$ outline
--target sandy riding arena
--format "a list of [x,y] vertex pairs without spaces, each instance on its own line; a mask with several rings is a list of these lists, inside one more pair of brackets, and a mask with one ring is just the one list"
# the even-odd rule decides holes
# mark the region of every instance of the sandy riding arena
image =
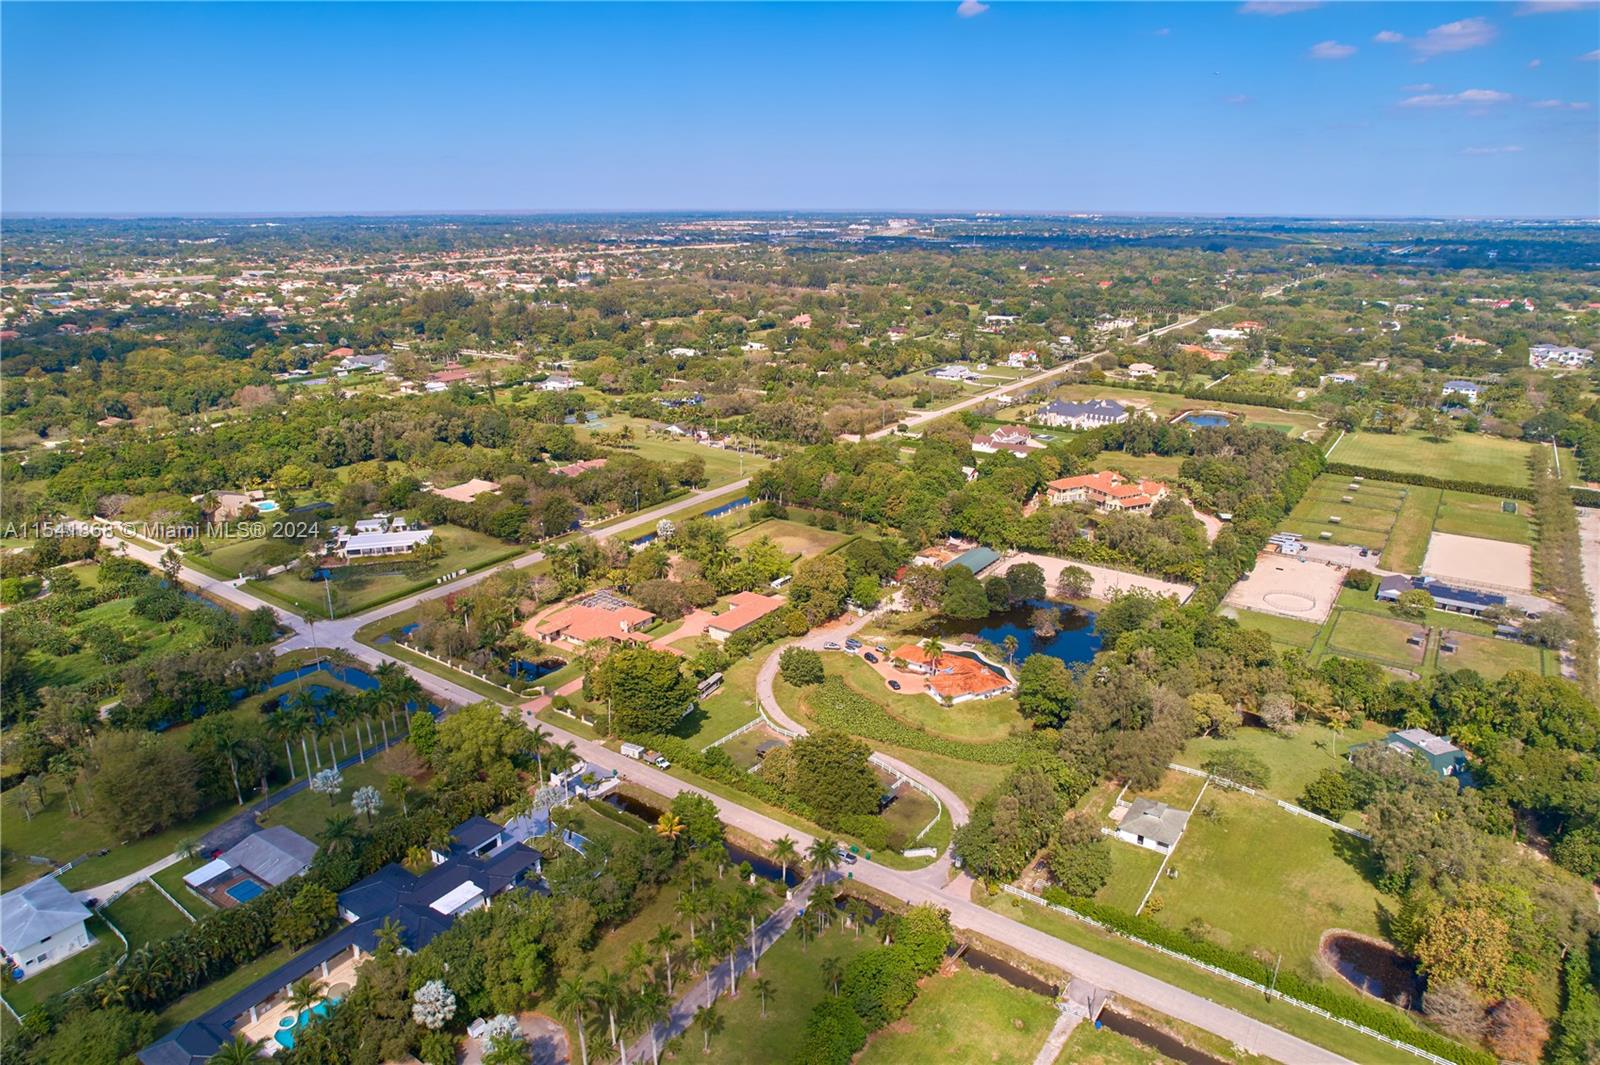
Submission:
[[1318,623],[1326,620],[1337,597],[1345,571],[1341,568],[1264,551],[1258,557],[1254,570],[1234,585],[1223,602],[1228,606]]
[[1053,589],[1062,570],[1070,566],[1075,566],[1088,572],[1093,580],[1093,598],[1108,600],[1118,593],[1140,588],[1158,595],[1175,596],[1180,603],[1187,602],[1195,589],[1190,585],[1080,562],[1024,552],[1008,557],[994,569],[994,573],[1003,575],[1011,566],[1031,562],[1039,565],[1044,572],[1047,590]]
[[1434,532],[1431,537],[1421,573],[1441,581],[1498,591],[1531,592],[1531,549],[1526,545],[1450,533]]

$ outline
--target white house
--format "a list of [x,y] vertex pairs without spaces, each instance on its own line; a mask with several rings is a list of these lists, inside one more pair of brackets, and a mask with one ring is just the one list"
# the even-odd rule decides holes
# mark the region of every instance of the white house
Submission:
[[961,382],[977,380],[977,374],[973,371],[964,367],[948,365],[929,372],[931,377],[941,380],[956,381]]
[[1455,379],[1445,382],[1441,392],[1443,396],[1459,395],[1465,398],[1469,404],[1477,404],[1482,391],[1482,386],[1470,381]]
[[1131,803],[1116,832],[1117,839],[1160,853],[1168,853],[1175,847],[1186,827],[1189,813],[1146,798],[1137,798]]
[[1213,341],[1226,341],[1243,339],[1248,335],[1246,331],[1238,328],[1209,328],[1206,332],[1207,337]]
[[1126,368],[1127,375],[1132,378],[1139,378],[1152,377],[1156,376],[1157,371],[1154,365],[1144,362],[1137,362],[1130,365]]
[[55,964],[91,946],[94,942],[84,925],[91,912],[53,877],[45,877],[0,896],[0,947],[11,964],[23,970],[24,977]]
[[552,374],[539,384],[540,390],[546,392],[565,392],[580,386],[578,381],[564,374]]
[[1587,365],[1593,361],[1594,353],[1592,349],[1573,346],[1564,346],[1546,343],[1531,345],[1529,352],[1529,365],[1535,368],[1546,368],[1556,366],[1574,368]]
[[1101,399],[1084,402],[1053,401],[1040,409],[1033,417],[1034,421],[1050,427],[1083,430],[1104,425],[1125,423],[1129,417],[1128,409],[1116,401]]
[[430,542],[435,530],[412,528],[403,516],[378,515],[372,518],[358,520],[352,529],[336,528],[331,546],[333,552],[347,558],[379,557],[412,553],[419,545]]

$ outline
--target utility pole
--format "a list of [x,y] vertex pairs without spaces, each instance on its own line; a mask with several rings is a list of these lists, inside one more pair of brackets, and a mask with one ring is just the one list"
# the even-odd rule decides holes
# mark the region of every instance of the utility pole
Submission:
[[1276,960],[1270,985],[1268,991],[1269,998],[1274,993],[1276,981],[1281,964],[1282,956],[1281,952],[1279,952]]

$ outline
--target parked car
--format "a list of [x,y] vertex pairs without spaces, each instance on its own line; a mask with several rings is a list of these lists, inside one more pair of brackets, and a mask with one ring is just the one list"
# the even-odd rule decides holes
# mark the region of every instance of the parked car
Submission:
[[879,662],[878,656],[871,652],[866,652],[862,655],[866,661],[870,663],[875,663]]
[[852,651],[859,650],[862,646],[861,641],[853,638],[845,640],[845,647]]
[[888,648],[884,645],[875,645],[875,650],[879,653],[885,655],[889,654]]
[[823,645],[825,650],[829,650],[836,651],[841,649],[840,643],[829,641]]
[[892,679],[888,681],[888,685],[893,691],[901,691],[901,683]]

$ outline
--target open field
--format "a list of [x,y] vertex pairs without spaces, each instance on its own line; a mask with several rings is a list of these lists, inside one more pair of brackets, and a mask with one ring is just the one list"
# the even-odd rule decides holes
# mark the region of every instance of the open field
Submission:
[[731,545],[742,548],[764,536],[769,538],[786,553],[808,557],[825,553],[851,539],[849,535],[786,519],[770,519],[751,525],[730,537]]
[[132,949],[137,949],[143,944],[159,941],[186,930],[192,922],[147,882],[134,886],[105,908],[106,915],[123,933]]
[[[758,454],[745,454],[708,446],[651,430],[651,421],[620,414],[616,414],[605,419],[603,432],[614,432],[630,427],[634,434],[633,447],[625,446],[617,450],[632,450],[641,456],[659,462],[680,462],[691,457],[704,460],[708,485],[712,487],[734,481],[767,465],[767,460]],[[593,430],[579,428],[579,439],[590,440],[595,435]],[[662,424],[670,423],[672,411],[662,410]]]
[[303,614],[326,616],[328,593],[330,589],[334,614],[345,617],[433,584],[439,576],[462,569],[473,570],[520,555],[525,549],[467,529],[445,525],[436,527],[435,538],[445,546],[444,554],[431,562],[407,561],[405,555],[338,568],[332,582],[306,581],[291,572],[280,573],[262,581],[249,581],[248,588]]
[[[1059,387],[1050,397],[1073,401],[1104,398],[1153,411],[1163,422],[1182,412],[1202,409],[1224,411],[1243,416],[1243,424],[1274,428],[1296,436],[1318,429],[1319,419],[1313,412],[1188,398],[1177,394],[1154,392],[1096,384],[1076,384]],[[1002,415],[1009,420],[1021,420],[1022,415],[1008,412]],[[1026,405],[1011,410],[1032,412],[1034,406]]]
[[988,1062],[998,1065],[1031,1065],[1058,1015],[1050,999],[1015,987],[997,977],[959,965],[953,972],[942,971],[923,981],[917,997],[903,1018],[875,1034],[856,1059],[857,1065],[896,1065],[900,1063],[937,1061]]
[[1163,858],[1162,854],[1109,837],[1104,844],[1112,859],[1111,875],[1095,896],[1096,901],[1112,906],[1129,913],[1135,912],[1149,889]]
[[[1429,441],[1419,432],[1389,434],[1357,431],[1345,434],[1331,449],[1327,456],[1330,461],[1398,472],[1457,478],[1481,483],[1525,487],[1531,484],[1528,462],[1535,444],[1480,434],[1458,433],[1443,442]],[[1565,453],[1562,457],[1563,470],[1568,468],[1572,455]]]
[[1270,778],[1263,791],[1272,796],[1296,803],[1307,784],[1325,769],[1339,769],[1344,765],[1343,756],[1351,747],[1383,737],[1390,729],[1368,721],[1362,728],[1337,731],[1320,724],[1307,722],[1300,725],[1293,735],[1285,736],[1259,727],[1240,727],[1228,738],[1204,737],[1192,739],[1175,760],[1180,764],[1199,770],[1208,759],[1225,750],[1239,749],[1255,755],[1268,767]]
[[1224,608],[1238,621],[1241,627],[1266,632],[1274,642],[1282,647],[1309,649],[1321,628],[1316,623],[1236,608]]
[[[1436,518],[1442,493],[1440,489],[1425,487],[1410,487],[1405,490],[1397,518],[1383,551],[1381,566],[1389,570],[1414,575],[1420,568]],[[1379,488],[1379,483],[1368,481],[1368,485]]]
[[1454,652],[1446,653],[1440,648],[1437,652],[1438,667],[1446,669],[1472,669],[1488,679],[1496,679],[1513,670],[1524,670],[1537,675],[1546,671],[1545,658],[1550,653],[1531,645],[1502,639],[1445,631],[1440,643],[1447,641],[1457,646]]
[[1358,484],[1345,477],[1325,473],[1316,480],[1282,525],[1285,531],[1294,532],[1311,542],[1326,542],[1378,549],[1386,546],[1407,492],[1405,487],[1370,481]]
[[[1403,669],[1418,671],[1424,657],[1428,635],[1427,630],[1421,626],[1395,618],[1388,618],[1340,612],[1335,619],[1327,640],[1327,651],[1349,657],[1366,658]],[[1414,645],[1407,642],[1412,637],[1420,640]]]
[[1162,880],[1145,912],[1173,928],[1184,928],[1196,920],[1204,925],[1207,938],[1236,950],[1282,952],[1284,967],[1310,980],[1339,982],[1319,967],[1316,956],[1321,933],[1330,928],[1342,928],[1378,937],[1380,907],[1395,908],[1396,900],[1387,898],[1364,876],[1365,843],[1248,795],[1215,788],[1209,790],[1168,862],[1180,875]]
[[1434,531],[1420,572],[1447,582],[1529,593],[1532,587],[1532,563],[1531,548],[1523,544]]
[[1497,497],[1445,490],[1441,497],[1433,527],[1435,532],[1482,538],[1524,545],[1533,543],[1533,504],[1525,501],[1503,500]]
[[709,744],[760,716],[755,693],[755,676],[759,668],[759,658],[768,652],[764,650],[756,656],[747,656],[737,661],[725,671],[723,685],[712,695],[699,703],[699,708],[682,717],[672,730],[672,734],[702,746]]
[[[79,613],[68,628],[78,635],[90,625],[103,624],[116,631],[127,645],[136,651],[135,660],[192,649],[203,644],[203,633],[198,624],[181,617],[169,622],[149,620],[133,613],[134,598],[123,598],[106,601]],[[86,647],[72,654],[55,656],[31,649],[26,656],[29,669],[41,686],[65,687],[84,683],[115,674],[125,668],[125,663],[106,664],[93,650]]]

